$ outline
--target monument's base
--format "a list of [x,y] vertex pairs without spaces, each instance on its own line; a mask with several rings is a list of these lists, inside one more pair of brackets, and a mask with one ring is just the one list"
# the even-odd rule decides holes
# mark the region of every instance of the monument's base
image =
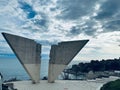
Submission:
[[49,83],[45,80],[46,81],[41,80],[43,81],[39,81],[41,82],[37,84],[32,84],[31,81],[21,81],[13,82],[14,84],[14,88],[16,88],[18,90],[99,90],[100,86],[104,84],[100,82],[96,83],[95,81],[76,81],[68,80],[70,81],[66,80],[58,80],[54,83]]

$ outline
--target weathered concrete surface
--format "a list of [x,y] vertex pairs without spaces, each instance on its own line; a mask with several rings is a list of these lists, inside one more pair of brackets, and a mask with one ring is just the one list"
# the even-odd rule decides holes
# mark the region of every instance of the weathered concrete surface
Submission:
[[98,83],[90,81],[74,81],[70,80],[72,81],[62,80],[56,80],[56,83],[47,83],[47,81],[46,80],[42,81],[42,79],[40,84],[32,84],[28,81],[22,81],[14,82],[14,88],[18,89],[19,90],[101,90],[99,89],[103,84],[104,83],[99,83],[98,81]]
[[103,86],[102,85],[108,82],[113,81],[119,79],[120,79],[120,77],[116,77],[112,76],[108,78],[104,78],[92,80],[84,80],[86,81],[82,80],[83,81],[79,80],[75,81],[77,80],[56,80],[56,83],[47,83],[47,81],[45,80],[41,80],[41,83],[35,84],[31,84],[31,82],[29,81],[23,81],[9,82],[14,84],[14,88],[16,88],[18,90],[101,90],[99,89]]
[[51,46],[50,57],[50,63],[55,64],[61,64],[68,65],[71,61],[76,55],[84,46],[89,40],[80,40],[78,41],[74,41],[62,42],[57,45],[53,45]]
[[40,78],[40,59],[41,49],[41,45],[36,43],[34,40],[29,39],[22,37],[18,36],[5,33],[2,33],[4,37],[12,49],[19,60],[27,72],[31,78],[33,83],[38,83]]
[[74,41],[62,42],[57,45],[52,45],[50,53],[49,69],[48,78],[48,82],[52,82],[50,83],[54,82],[54,81],[57,77],[65,68],[72,60],[77,54],[84,46],[89,40],[80,40],[78,41]]
[[49,71],[48,82],[53,83],[54,83],[55,80],[58,76],[58,74],[59,76],[61,72],[65,69],[66,65],[60,64],[49,64]]

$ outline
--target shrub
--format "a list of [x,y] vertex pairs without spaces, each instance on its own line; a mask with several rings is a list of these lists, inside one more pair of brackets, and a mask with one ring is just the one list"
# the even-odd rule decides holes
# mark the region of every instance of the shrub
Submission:
[[107,83],[102,86],[100,90],[120,90],[120,79],[113,81]]

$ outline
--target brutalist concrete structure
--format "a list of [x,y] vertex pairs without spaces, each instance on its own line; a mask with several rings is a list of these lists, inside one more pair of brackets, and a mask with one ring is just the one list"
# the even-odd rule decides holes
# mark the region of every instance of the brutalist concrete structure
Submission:
[[40,63],[41,63],[40,59],[41,49],[41,45],[37,43],[33,40],[18,36],[5,33],[2,33],[4,37],[15,54],[24,68],[31,78],[32,82],[34,83],[38,83],[40,79]]
[[[33,83],[39,83],[40,77],[40,71],[41,59],[40,61],[41,55],[40,57],[41,53],[41,44],[36,43],[35,41],[30,39],[14,35],[5,33],[2,33],[4,37],[17,57],[24,68],[31,78]],[[78,41],[70,41],[58,43],[58,45],[53,45],[51,46],[50,55],[49,66],[48,81],[49,83],[53,83],[58,76],[65,68],[73,59],[78,53],[85,45],[89,40],[80,40]]]
[[49,83],[53,83],[58,76],[65,68],[73,59],[77,54],[84,46],[89,40],[81,40],[77,41],[72,41],[62,42],[57,45],[52,45],[50,53],[49,69],[48,81]]

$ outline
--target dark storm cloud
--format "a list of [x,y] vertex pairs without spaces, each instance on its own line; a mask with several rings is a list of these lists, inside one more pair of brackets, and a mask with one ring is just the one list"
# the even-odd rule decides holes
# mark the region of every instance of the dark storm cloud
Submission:
[[120,31],[120,20],[114,20],[116,21],[111,21],[107,23],[104,25],[103,24],[104,32],[106,32],[119,31]]
[[35,25],[39,27],[42,27],[47,28],[49,20],[48,16],[44,13],[40,12],[42,13],[39,12],[39,14],[41,17],[41,19],[37,18],[38,19],[33,19],[32,21],[34,24]]
[[25,2],[19,1],[20,7],[27,15],[27,17],[28,19],[33,18],[34,18],[37,13],[34,11],[32,6]]
[[73,26],[67,34],[67,36],[76,36],[82,33],[84,33],[86,35],[91,36],[95,36],[96,34],[96,30],[92,28],[94,27],[91,27],[81,28],[77,26]]
[[95,18],[100,20],[103,19],[107,19],[114,18],[114,14],[115,15],[118,13],[120,13],[119,11],[120,9],[120,0],[106,0],[106,2],[104,2],[101,6],[97,16]]
[[82,25],[77,25],[72,27],[67,34],[67,36],[76,36],[83,33],[86,35],[94,37],[94,35],[95,37],[97,33],[97,29],[94,28],[95,24],[95,22],[91,20],[89,21],[85,21],[87,22]]
[[39,25],[46,26],[47,21],[44,19],[39,19],[41,20],[35,19],[34,22],[35,25]]
[[95,19],[99,21],[102,25],[102,29],[103,29],[102,33],[111,32],[116,31],[120,31],[120,18],[119,20],[120,14],[120,0],[106,0],[105,2],[101,4],[100,8],[97,14],[98,15],[94,17]]
[[[47,18],[42,18],[42,19],[34,19],[32,21],[33,22],[33,26],[28,26],[28,28],[30,28],[32,30],[32,32],[36,32],[37,31],[37,32],[41,32],[42,33],[42,32],[47,32],[48,31],[48,19]],[[33,27],[36,26],[36,27]],[[36,27],[38,27],[36,28]]]
[[[89,36],[95,36],[97,32],[97,31],[98,30],[93,27],[97,24],[96,23],[95,21],[91,19],[92,20],[87,21],[84,25],[82,29],[83,33]],[[85,27],[84,28],[84,26],[85,26]]]
[[68,35],[72,36],[75,36],[80,34],[81,32],[80,28],[77,26],[73,26],[70,30],[67,35],[70,36]]
[[63,10],[62,11],[61,15],[57,16],[58,18],[67,19],[73,20],[76,19],[80,18],[81,16],[85,16],[86,15],[92,11],[97,0],[90,0],[92,1],[88,0],[60,0],[58,1],[59,7],[59,9]]
[[84,33],[89,36],[95,36],[96,32],[96,30],[91,27],[87,27],[86,29],[83,29],[83,33]]
[[[32,33],[37,32],[39,33],[42,32],[40,33],[48,31],[48,27],[49,19],[47,15],[46,13],[45,15],[45,13],[41,11],[39,12],[35,12],[32,7],[32,6],[29,5],[29,4],[21,2],[23,3],[21,7],[22,10],[23,8],[23,10],[27,15],[27,19],[29,20],[25,21],[25,24],[23,25],[22,26],[23,29],[30,30]],[[41,18],[36,17],[34,16],[37,15]]]

